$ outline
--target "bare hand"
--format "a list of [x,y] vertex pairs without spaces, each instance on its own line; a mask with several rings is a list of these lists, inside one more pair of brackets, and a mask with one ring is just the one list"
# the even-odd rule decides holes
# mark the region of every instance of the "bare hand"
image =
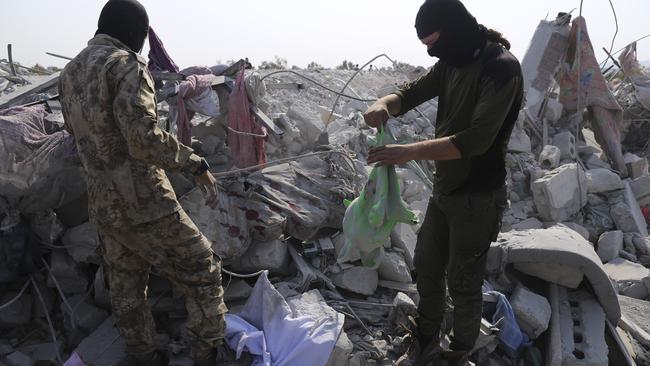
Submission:
[[391,165],[401,165],[413,159],[411,156],[412,154],[411,148],[407,145],[390,144],[385,146],[370,149],[367,161],[368,164],[376,163],[376,166]]
[[385,103],[381,101],[376,101],[373,105],[369,107],[363,115],[366,123],[369,127],[379,128],[379,126],[384,125],[386,121],[390,118],[388,107]]
[[207,195],[206,204],[213,209],[217,208],[219,199],[219,193],[217,185],[217,181],[214,177],[209,171],[205,171],[204,173],[194,178],[196,183],[203,193]]

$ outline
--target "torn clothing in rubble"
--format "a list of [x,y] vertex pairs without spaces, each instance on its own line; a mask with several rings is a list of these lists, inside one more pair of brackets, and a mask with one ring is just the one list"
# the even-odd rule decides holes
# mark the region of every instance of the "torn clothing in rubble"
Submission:
[[[349,257],[353,248],[359,250],[362,262],[366,267],[377,268],[381,262],[384,245],[389,239],[391,231],[397,223],[417,224],[418,218],[401,198],[399,181],[393,165],[372,167],[367,184],[361,194],[351,202],[347,202],[347,208],[343,221],[343,230],[345,234],[345,244],[338,258],[338,262],[345,262]],[[389,130],[380,129],[376,143],[377,147],[392,144],[396,142]]]
[[191,172],[200,166],[201,158],[171,135],[157,127],[157,112],[152,78],[147,68],[147,62],[118,40],[109,36],[101,34],[90,40],[87,47],[64,68],[59,82],[60,98],[67,129],[74,135],[80,158],[87,175],[90,220],[94,223],[117,226],[131,226],[156,220],[174,213],[181,208],[164,170],[184,170]]
[[602,74],[591,43],[584,17],[577,17],[572,23],[566,60],[568,65],[562,68],[560,79],[560,93],[559,100],[567,111],[574,113],[581,113],[582,108],[587,108],[590,113],[591,124],[597,141],[613,164],[616,170],[623,176],[628,175],[621,148],[621,136],[620,131],[623,115],[621,107],[610,91]]
[[267,163],[264,148],[264,144],[268,136],[266,129],[258,124],[251,114],[249,97],[246,91],[246,85],[244,77],[244,70],[242,69],[237,75],[235,86],[229,98],[228,119],[228,143],[235,166],[239,168],[244,168]]
[[221,262],[214,257],[210,242],[201,233],[184,211],[182,210],[150,223],[127,227],[98,226],[103,245],[101,249],[110,285],[110,294],[112,307],[117,326],[125,340],[128,353],[132,355],[148,354],[155,350],[154,337],[156,330],[146,293],[150,269],[153,265],[163,275],[172,281],[176,289],[185,295],[185,303],[188,315],[187,332],[194,357],[204,358],[221,342],[224,336],[225,326],[223,314],[228,310],[223,301],[223,290],[221,286]]
[[0,111],[0,155],[6,158],[0,160],[0,191],[11,207],[25,214],[36,213],[57,208],[79,197],[87,189],[73,137],[65,130],[48,135],[44,124],[45,105],[37,105],[29,107],[14,107]]
[[179,72],[179,68],[171,58],[165,48],[161,39],[157,35],[152,27],[150,25],[148,33],[149,48],[150,48],[148,56],[149,60],[149,71],[156,71],[160,70],[175,73]]
[[245,350],[254,356],[253,366],[289,366],[298,365],[325,366],[343,328],[344,316],[335,311],[328,315],[317,319],[311,316],[300,316],[294,312],[282,296],[269,281],[265,271],[258,279],[254,288],[242,311],[237,315],[226,314],[226,320],[227,326],[225,339],[231,349],[235,350],[238,359]]

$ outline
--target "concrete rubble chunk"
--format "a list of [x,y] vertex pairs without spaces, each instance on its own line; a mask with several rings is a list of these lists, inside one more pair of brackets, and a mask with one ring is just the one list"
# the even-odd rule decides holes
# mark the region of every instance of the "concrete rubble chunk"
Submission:
[[253,242],[246,252],[240,257],[234,260],[230,267],[235,271],[248,272],[255,272],[261,270],[268,270],[272,273],[277,274],[289,274],[289,255],[286,242],[279,240],[272,240],[274,241],[264,243],[258,242]]
[[86,365],[101,366],[117,366],[127,358],[125,341],[120,335],[115,325],[115,321],[113,317],[109,317],[90,335],[79,344],[75,351]]
[[558,147],[561,152],[561,160],[574,160],[577,156],[575,136],[570,132],[566,131],[556,134],[553,138],[553,145]]
[[100,264],[101,260],[99,255],[96,251],[100,244],[99,234],[96,227],[91,223],[87,222],[83,224],[70,229],[66,231],[62,239],[62,242],[70,256],[77,262]]
[[554,169],[558,167],[560,162],[561,153],[560,149],[556,146],[552,145],[545,145],[542,150],[540,154],[539,159],[540,166],[544,169],[549,170]]
[[543,223],[536,218],[532,217],[527,219],[526,219],[516,224],[512,225],[512,229],[516,231],[522,231],[532,229],[540,229],[544,227]]
[[[65,250],[57,249],[52,251],[50,262],[50,267],[53,275],[60,286],[62,291],[67,294],[76,294],[85,292],[89,283],[88,279],[82,270],[81,266],[72,259]],[[55,288],[56,286],[51,276],[48,276],[48,287]]]
[[378,285],[378,274],[376,269],[371,269],[366,267],[355,266],[343,270],[339,273],[330,275],[330,277],[335,285],[349,291],[364,295],[372,295],[375,291]]
[[616,258],[603,265],[607,274],[616,285],[620,294],[639,299],[643,299],[648,298],[650,286],[650,270],[642,265],[625,260],[621,258]]
[[394,326],[401,324],[408,324],[408,317],[411,316],[415,317],[417,314],[417,307],[414,301],[406,294],[402,292],[398,292],[394,298],[391,309],[389,315],[389,322]]
[[532,146],[530,138],[525,131],[522,126],[521,117],[517,122],[514,127],[508,143],[507,150],[510,152],[515,152],[522,153],[531,152]]
[[598,169],[591,169],[586,172],[587,183],[588,193],[600,193],[609,191],[618,190],[624,188],[623,183],[620,177],[615,173],[607,169],[600,168]]
[[635,197],[639,205],[642,206],[650,205],[650,176],[646,175],[635,179],[630,182],[631,187],[633,191]]
[[63,354],[62,349],[61,351],[62,346],[60,342],[57,343],[52,342],[44,343],[21,347],[17,350],[28,356],[35,362],[42,361],[51,361],[55,360],[58,354]]
[[587,202],[587,189],[586,178],[583,169],[578,165],[574,163],[564,165],[546,174],[532,183],[532,188],[534,201],[541,218],[547,221],[554,221],[558,222],[563,221],[576,214]]
[[551,308],[547,299],[542,296],[535,293],[522,286],[517,286],[509,300],[513,310],[517,318],[517,322],[524,332],[532,339],[538,338],[548,327],[551,316]]
[[[10,305],[0,310],[0,328],[5,328],[28,324],[32,318],[32,312],[33,300],[32,296],[24,292],[21,296]],[[17,297],[18,292],[5,292],[0,298],[0,304],[6,304]]]
[[527,273],[549,282],[561,283],[565,281],[564,274],[573,274],[577,277],[570,280],[580,284],[576,279],[581,275],[590,283],[598,300],[603,307],[608,319],[613,323],[617,323],[620,317],[620,308],[615,287],[605,271],[604,266],[594,250],[592,244],[574,231],[566,227],[557,225],[546,229],[515,232],[501,233],[497,241],[491,245],[488,255],[487,275],[498,276],[508,265],[512,265],[523,272],[527,267],[531,267],[537,272]]
[[648,163],[647,159],[628,152],[623,156],[628,172],[628,176],[632,179],[636,179],[640,177],[648,175]]
[[647,224],[628,181],[624,181],[625,188],[623,200],[617,199],[610,199],[611,208],[610,209],[610,214],[618,229],[624,232],[637,232],[644,236],[648,236]]
[[342,330],[331,354],[326,366],[344,366],[349,365],[349,359],[352,352],[354,348],[354,344],[350,340],[346,332]]
[[609,348],[605,340],[605,313],[600,305],[593,296],[584,290],[570,291],[562,287],[552,286],[550,300],[553,311],[550,329],[549,347],[547,349],[547,365],[579,366],[583,365],[596,366],[609,366],[608,352]]
[[563,225],[573,230],[578,233],[584,238],[587,240],[589,240],[590,233],[589,232],[585,227],[577,223],[573,222],[564,222],[560,224]]
[[[334,245],[337,258],[339,258],[340,254],[344,247],[346,239],[344,232],[340,232],[331,238]],[[347,262],[354,262],[361,259],[360,253],[357,247],[352,247],[349,252],[348,257],[344,259]]]
[[395,252],[386,252],[382,258],[378,271],[380,279],[404,283],[412,283],[412,278],[409,269],[402,255]]
[[5,358],[5,362],[10,366],[31,366],[34,364],[34,360],[33,360],[27,355],[19,351],[16,351],[9,355]]
[[[105,319],[109,317],[109,313],[108,312],[93,305],[86,299],[84,295],[75,295],[67,299],[74,311],[74,324],[87,331],[91,331],[97,328]],[[62,306],[63,312],[69,321],[72,317],[70,311],[66,306]]]
[[619,257],[619,253],[623,248],[623,242],[624,236],[622,231],[618,230],[603,233],[599,238],[597,245],[597,251],[598,255],[604,263],[608,262],[613,259]]

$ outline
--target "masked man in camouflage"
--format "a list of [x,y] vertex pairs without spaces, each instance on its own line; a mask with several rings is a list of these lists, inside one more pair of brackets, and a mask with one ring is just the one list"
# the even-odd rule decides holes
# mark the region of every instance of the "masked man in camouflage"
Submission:
[[148,16],[143,6],[134,0],[111,0],[103,7],[98,24],[98,30],[85,49],[66,66],[61,75],[59,87],[66,127],[74,136],[80,157],[87,176],[90,220],[98,227],[103,244],[102,250],[109,281],[113,313],[118,327],[125,340],[130,357],[142,365],[166,364],[165,356],[155,351],[154,342],[155,327],[146,293],[150,269],[153,265],[185,295],[188,318],[187,326],[194,359],[197,365],[215,364],[215,349],[222,341],[225,329],[224,314],[227,310],[223,300],[219,260],[215,258],[210,242],[205,238],[180,206],[164,170],[193,173],[198,185],[209,194],[207,203],[215,208],[217,201],[216,180],[210,173],[206,162],[166,132],[157,127],[157,112],[153,80],[147,68],[147,61],[137,53],[142,49],[149,27]]

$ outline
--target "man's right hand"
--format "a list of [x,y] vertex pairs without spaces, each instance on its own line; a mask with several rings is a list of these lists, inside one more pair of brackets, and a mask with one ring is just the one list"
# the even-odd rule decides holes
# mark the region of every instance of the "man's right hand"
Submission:
[[219,191],[217,185],[217,181],[215,177],[207,170],[200,175],[194,177],[196,183],[203,193],[208,195],[206,200],[206,204],[213,209],[217,208],[219,199]]
[[380,99],[374,103],[371,107],[369,107],[363,115],[365,121],[367,125],[371,127],[378,128],[386,123],[390,116],[388,105],[384,101]]

